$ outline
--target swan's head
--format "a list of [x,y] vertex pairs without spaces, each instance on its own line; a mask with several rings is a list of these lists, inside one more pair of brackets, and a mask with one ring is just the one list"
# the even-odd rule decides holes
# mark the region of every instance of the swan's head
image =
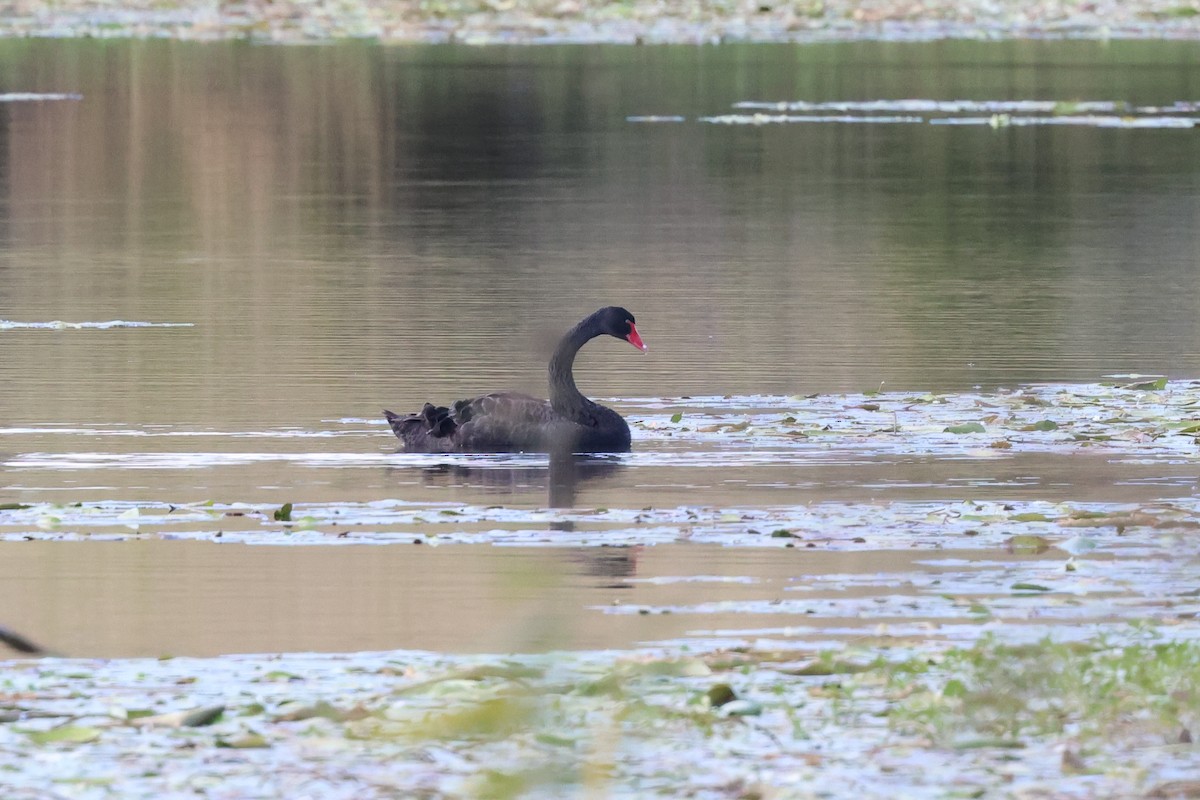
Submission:
[[634,317],[627,309],[611,306],[600,309],[593,317],[599,325],[600,332],[625,340],[644,352],[648,349],[637,330]]

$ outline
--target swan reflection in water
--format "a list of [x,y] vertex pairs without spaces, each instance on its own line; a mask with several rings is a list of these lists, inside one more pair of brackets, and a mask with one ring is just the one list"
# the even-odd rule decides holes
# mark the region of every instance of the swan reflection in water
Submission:
[[[579,491],[587,482],[604,480],[618,474],[626,468],[618,456],[551,453],[547,464],[536,466],[497,466],[475,467],[458,464],[445,464],[421,469],[422,481],[431,486],[463,485],[499,494],[519,495],[545,492],[548,508],[574,509]],[[581,574],[592,578],[609,579],[607,583],[597,584],[601,588],[633,588],[621,580],[636,575],[637,560],[642,548],[636,545],[604,545],[599,547],[572,548],[570,560],[579,565]],[[573,520],[554,520],[548,523],[549,531],[574,532],[577,526]]]
[[[472,466],[461,464],[443,464],[422,468],[421,475],[425,485],[445,487],[456,485],[498,494],[522,494],[547,493],[547,508],[574,508],[579,486],[587,482],[616,474],[625,467],[619,460],[602,456],[586,455],[551,455],[548,464],[530,465],[502,465]],[[571,530],[571,528],[556,528],[560,530]]]

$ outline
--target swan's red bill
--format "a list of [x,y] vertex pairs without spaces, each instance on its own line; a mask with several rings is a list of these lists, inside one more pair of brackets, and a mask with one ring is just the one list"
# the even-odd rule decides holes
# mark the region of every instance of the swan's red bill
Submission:
[[639,334],[634,323],[629,322],[630,332],[626,338],[632,345],[643,351],[647,351],[648,349]]

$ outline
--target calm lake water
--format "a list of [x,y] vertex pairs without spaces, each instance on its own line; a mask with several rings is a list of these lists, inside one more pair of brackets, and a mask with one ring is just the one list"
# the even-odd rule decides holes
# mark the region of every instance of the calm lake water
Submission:
[[[406,410],[502,387],[544,394],[546,357],[559,333],[599,305],[622,304],[636,314],[649,354],[607,340],[587,347],[576,366],[579,386],[642,423],[692,410],[685,398],[732,396],[730,407],[754,409],[756,398],[873,391],[988,392],[1034,382],[1094,382],[1113,372],[1200,376],[1200,140],[1190,128],[1009,124],[1008,112],[982,112],[987,124],[946,124],[942,106],[913,123],[851,120],[871,101],[1057,101],[1062,117],[1088,101],[1120,103],[1115,119],[1200,99],[1200,47],[1186,42],[850,44],[804,46],[478,48],[0,41],[0,93],[74,93],[78,98],[0,103],[0,504],[108,503],[113,515],[157,504],[366,504],[394,499],[535,510],[548,505],[546,470],[534,463],[464,473],[398,458],[379,409]],[[613,646],[682,635],[693,623],[599,626],[587,609],[649,591],[619,578],[714,573],[783,580],[766,555],[674,544],[612,574],[584,566],[596,549],[525,556],[487,545],[440,550],[248,548],[154,541],[102,544],[0,542],[2,620],[73,655],[404,647],[480,650],[538,646]],[[1023,499],[1138,502],[1194,492],[1194,464],[1115,465],[1102,458],[835,453],[790,460],[683,438],[654,438],[635,426],[635,456],[572,490],[569,504],[598,508],[717,506],[746,509],[817,502],[934,501]],[[702,121],[751,102],[851,103],[822,121],[726,126]],[[512,572],[559,575],[554,587],[502,599]],[[685,584],[689,598],[740,598],[723,583]],[[496,620],[537,620],[556,607],[553,625],[515,632]],[[174,327],[39,326],[116,321],[180,324]],[[0,520],[0,531],[18,539],[31,523]],[[533,604],[506,618],[504,602]]]

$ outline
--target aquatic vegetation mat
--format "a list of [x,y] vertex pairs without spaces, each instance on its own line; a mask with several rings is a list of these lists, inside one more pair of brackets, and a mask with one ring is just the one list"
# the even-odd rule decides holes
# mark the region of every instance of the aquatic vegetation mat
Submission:
[[[801,101],[742,101],[734,103],[732,113],[696,117],[697,122],[718,125],[838,124],[919,124],[992,127],[1061,126],[1116,128],[1192,129],[1200,122],[1200,104],[1184,100],[1158,106],[1144,106],[1112,101],[973,100],[938,100],[917,98],[819,102]],[[644,115],[626,117],[632,123],[684,123],[688,118],[675,115]]]
[[23,92],[7,92],[5,93],[0,93],[0,103],[11,102],[38,102],[72,100],[82,100],[82,95],[74,93],[45,93]]
[[[1200,382],[1173,382],[1151,376],[1107,384],[1063,385],[1047,384],[991,393],[915,393],[869,392],[858,395],[738,398],[722,397],[685,398],[678,403],[688,408],[663,418],[646,419],[640,429],[648,438],[662,436],[805,449],[852,450],[865,454],[919,454],[943,457],[972,454],[988,449],[1000,452],[1094,452],[1098,449],[1131,455],[1195,458],[1200,430]],[[649,399],[640,401],[650,407],[666,405]]]
[[78,330],[89,329],[104,330],[118,328],[159,328],[192,327],[195,323],[181,323],[113,320],[101,321],[68,322],[60,320],[55,320],[42,322],[26,321],[0,320],[0,330],[19,330],[23,329],[40,330]]
[[71,2],[16,4],[0,26],[0,37],[165,38],[202,41],[239,39],[280,44],[365,38],[385,42],[454,42],[466,44],[605,43],[664,43],[715,44],[725,42],[926,41],[954,38],[992,41],[1007,38],[1048,39],[1195,38],[1195,6],[1174,0],[1099,1],[1080,4],[927,0],[919,4],[882,1],[865,3],[830,0],[741,4],[720,0],[696,0],[676,4],[642,0],[602,3],[583,0],[528,0],[520,3],[495,0],[397,0],[387,3],[348,3],[316,6],[297,0],[278,0],[266,7],[250,4],[212,5],[185,0],[168,4],[149,0],[126,0],[118,6],[75,0]]
[[[1196,463],[1200,436],[1200,381],[1171,381],[1159,376],[1115,376],[1114,382],[1099,384],[1035,384],[1011,390],[948,393],[872,391],[802,397],[777,395],[629,398],[613,403],[629,418],[635,442],[634,452],[610,458],[618,466],[703,466],[725,468],[754,464],[775,465],[816,458],[902,456],[1001,458],[1022,453],[1089,454],[1166,463]],[[381,466],[491,469],[545,468],[546,458],[534,455],[396,454],[394,438],[381,437],[387,449],[365,446],[349,451],[324,449],[304,453],[291,450],[205,452],[196,448],[134,452],[62,450],[5,454],[1,463],[11,470],[94,470],[102,468],[185,468],[279,461],[319,467],[374,468]],[[0,437],[34,433],[78,439],[82,433],[99,440],[109,437],[263,439],[321,439],[374,436],[386,431],[383,419],[346,418],[320,429],[290,427],[256,431],[191,430],[181,426],[132,427],[128,426],[0,426]]]
[[657,650],[458,658],[410,652],[111,661],[55,660],[8,662],[0,692],[0,757],[8,797],[42,797],[47,789],[75,798],[156,797],[215,792],[222,796],[421,797],[804,797],[853,793],[866,797],[1023,796],[1087,797],[1128,795],[1169,796],[1200,770],[1200,750],[1190,740],[1200,718],[1200,702],[1194,688],[1200,645],[1160,642],[1154,630],[1131,630],[1123,642],[1012,647],[986,641],[971,647],[784,652],[748,646],[682,653]]

